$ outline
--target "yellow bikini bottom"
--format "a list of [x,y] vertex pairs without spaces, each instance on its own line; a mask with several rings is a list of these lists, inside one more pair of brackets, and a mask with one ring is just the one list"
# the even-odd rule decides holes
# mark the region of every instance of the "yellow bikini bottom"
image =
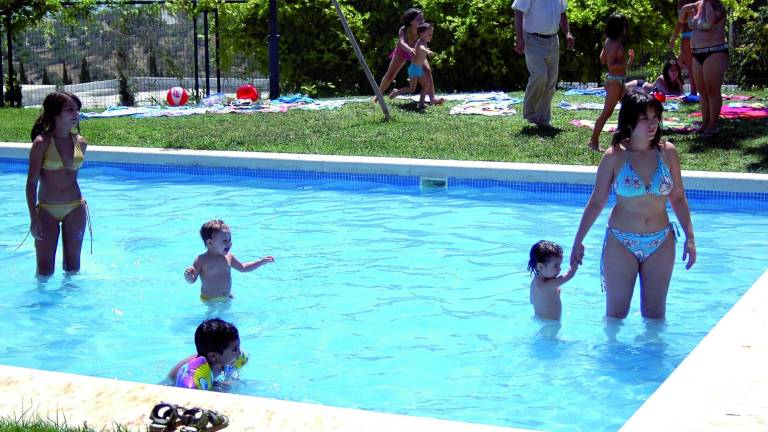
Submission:
[[61,204],[57,203],[48,203],[38,202],[38,209],[43,209],[60,222],[61,222],[73,211],[82,205],[85,205],[85,199],[79,199],[70,202]]

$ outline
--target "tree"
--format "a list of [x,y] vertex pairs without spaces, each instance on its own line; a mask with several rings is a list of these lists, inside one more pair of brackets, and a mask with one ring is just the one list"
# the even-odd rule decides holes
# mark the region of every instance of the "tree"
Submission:
[[157,60],[154,51],[154,49],[150,49],[148,64],[149,75],[152,77],[159,77],[160,75],[157,64]]
[[62,68],[63,72],[62,75],[62,79],[63,85],[68,85],[72,84],[72,82],[68,74],[66,63],[63,59],[61,62],[62,64]]
[[79,77],[79,82],[82,83],[86,83],[91,81],[90,72],[89,70],[87,61],[85,57],[83,57],[80,68]]
[[135,98],[129,81],[127,75],[127,48],[121,44],[118,48],[117,53],[117,70],[119,89],[120,105],[127,106],[135,106]]
[[19,82],[22,84],[28,84],[28,79],[25,71],[24,64],[23,62],[20,62],[19,73]]
[[744,87],[755,86],[765,86],[768,82],[768,2],[763,1],[761,6],[757,0],[754,7],[756,13],[754,17],[748,20],[738,23],[738,41],[735,45],[729,60],[730,66],[727,72],[739,85]]

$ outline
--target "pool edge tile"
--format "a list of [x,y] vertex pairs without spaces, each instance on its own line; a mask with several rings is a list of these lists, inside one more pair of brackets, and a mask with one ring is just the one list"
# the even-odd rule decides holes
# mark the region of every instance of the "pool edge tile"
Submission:
[[768,374],[765,369],[768,363],[768,276],[767,270],[737,302],[661,385],[622,427],[621,432],[652,431],[758,431],[765,432],[768,428]]
[[[102,146],[88,145],[88,159],[94,161],[114,161],[118,158],[122,163],[167,164],[236,168],[259,168],[263,169],[385,174],[405,176],[471,178],[527,182],[568,183],[593,185],[596,166],[446,160],[301,154],[225,151],[210,151],[140,147]],[[762,174],[692,171],[684,170],[682,174],[686,184],[686,189],[709,191],[755,193],[768,193],[768,174]],[[0,143],[0,157],[27,158],[31,144],[25,143]]]
[[138,383],[8,366],[0,366],[0,416],[13,419],[26,412],[26,418],[58,419],[60,425],[65,417],[67,425],[76,426],[86,424],[96,430],[111,431],[116,424],[125,426],[130,430],[145,430],[150,423],[148,416],[153,406],[162,401],[187,407],[198,407],[217,411],[228,416],[230,424],[225,431],[259,431],[368,432],[389,431],[408,432],[431,431],[460,432],[526,432],[526,430],[503,427],[335,407],[223,393],[184,389],[166,386]]

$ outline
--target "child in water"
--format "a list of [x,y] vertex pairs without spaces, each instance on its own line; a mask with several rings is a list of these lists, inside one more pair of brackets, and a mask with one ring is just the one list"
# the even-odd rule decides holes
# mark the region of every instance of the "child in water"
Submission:
[[235,372],[243,367],[248,361],[248,356],[246,352],[241,350],[239,333],[236,327],[230,323],[217,318],[204,320],[196,329],[194,338],[197,354],[187,357],[174,366],[169,373],[169,378],[174,381],[176,387],[204,390],[212,389],[214,385],[232,378]]
[[565,276],[559,276],[563,259],[563,248],[552,241],[541,240],[532,246],[529,256],[528,270],[534,275],[530,285],[530,299],[537,317],[546,320],[561,320],[562,306],[560,298],[560,286],[572,279],[576,272],[578,266],[571,266]]
[[201,300],[207,300],[232,298],[231,289],[232,282],[231,271],[232,267],[241,272],[249,272],[265,264],[274,262],[274,257],[266,256],[256,261],[241,263],[230,251],[232,245],[231,238],[231,231],[228,225],[221,220],[211,220],[203,225],[199,231],[207,250],[196,258],[192,266],[188,267],[184,273],[186,281],[192,284],[200,277],[201,281]]

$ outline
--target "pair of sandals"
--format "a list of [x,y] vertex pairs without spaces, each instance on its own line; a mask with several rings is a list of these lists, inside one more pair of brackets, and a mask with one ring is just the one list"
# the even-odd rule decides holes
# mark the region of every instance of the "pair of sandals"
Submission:
[[151,423],[149,427],[149,432],[172,432],[181,426],[180,432],[213,432],[224,428],[229,425],[229,421],[228,417],[215,411],[196,408],[188,409],[175,405],[162,402],[152,409],[150,416]]

